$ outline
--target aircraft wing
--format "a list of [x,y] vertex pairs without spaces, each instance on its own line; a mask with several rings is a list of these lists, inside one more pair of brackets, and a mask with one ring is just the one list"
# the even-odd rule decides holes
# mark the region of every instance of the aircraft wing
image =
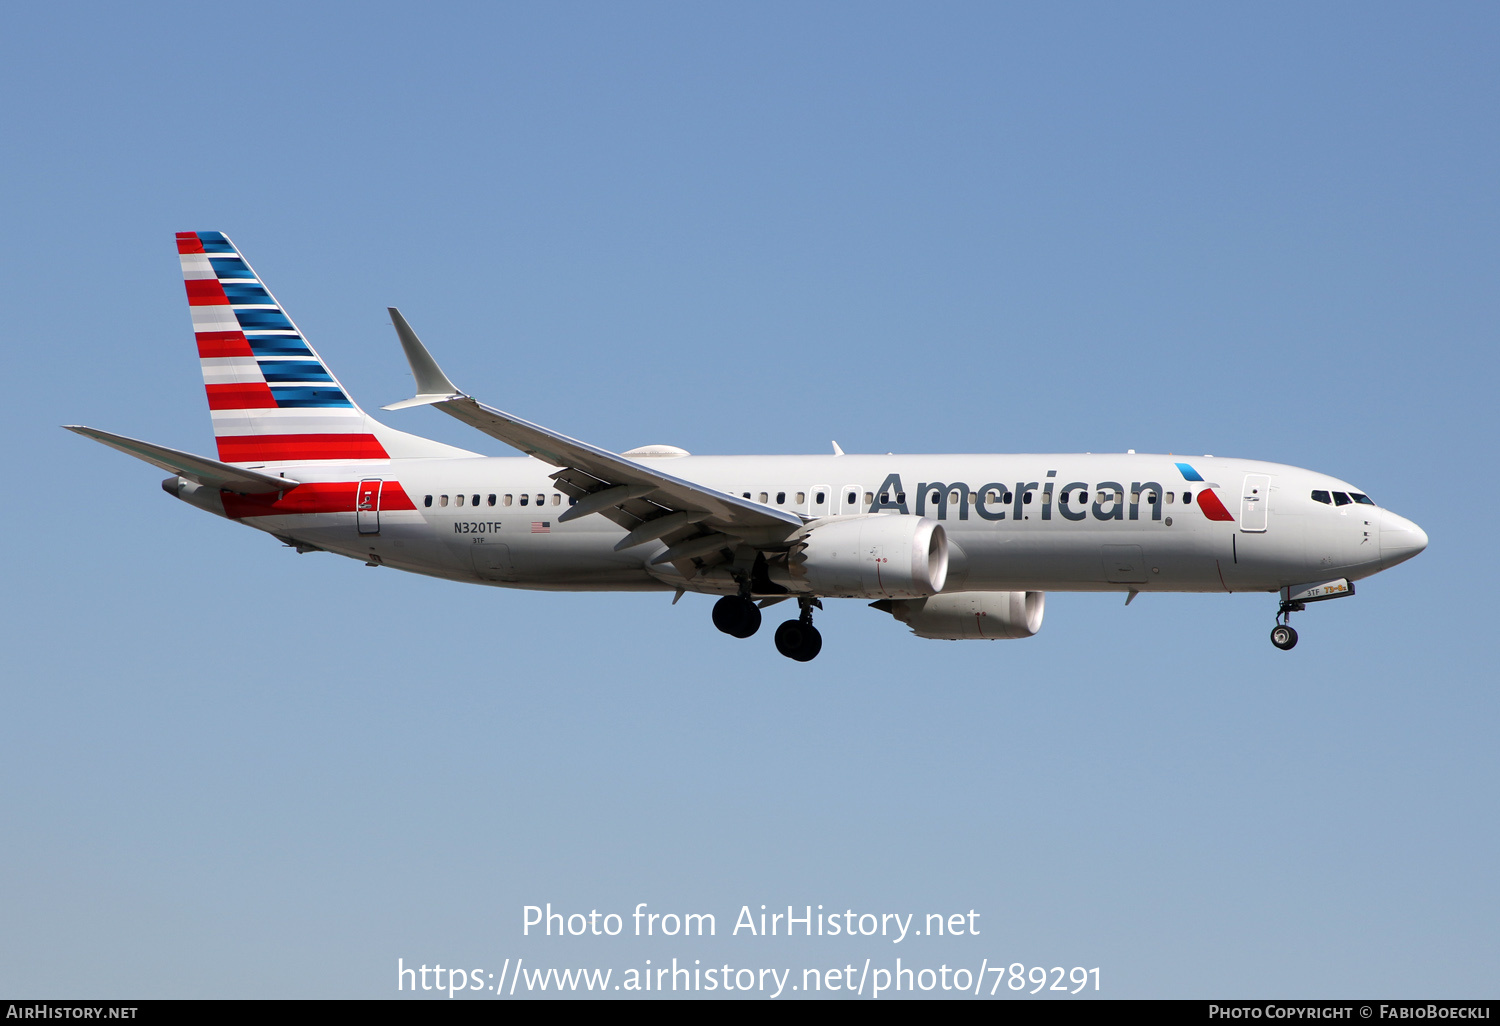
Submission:
[[740,539],[755,544],[777,544],[804,522],[797,515],[690,482],[488,406],[459,390],[444,374],[397,309],[390,308],[390,315],[409,361],[418,390],[415,398],[383,407],[390,410],[428,404],[525,453],[562,469],[552,479],[577,502],[559,518],[565,521],[598,512],[631,531],[620,548],[661,537],[671,547],[655,562],[686,560],[714,550],[715,535],[722,535],[722,546],[731,548]]
[[275,491],[290,491],[298,485],[297,481],[238,467],[151,443],[79,425],[63,425],[66,429],[87,437],[206,487],[224,489],[244,494],[263,494]]

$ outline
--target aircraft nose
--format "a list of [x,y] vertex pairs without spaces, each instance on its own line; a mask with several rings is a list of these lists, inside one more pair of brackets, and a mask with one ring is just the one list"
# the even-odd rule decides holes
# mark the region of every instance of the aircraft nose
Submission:
[[1382,509],[1380,521],[1380,553],[1383,566],[1388,567],[1409,559],[1422,552],[1428,545],[1428,535],[1414,522]]

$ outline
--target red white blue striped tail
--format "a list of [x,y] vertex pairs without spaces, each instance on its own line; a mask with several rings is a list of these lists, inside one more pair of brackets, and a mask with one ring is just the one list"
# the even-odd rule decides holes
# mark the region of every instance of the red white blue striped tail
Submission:
[[227,463],[268,463],[466,456],[472,453],[385,427],[360,410],[230,240],[221,232],[178,232],[177,243],[220,459]]

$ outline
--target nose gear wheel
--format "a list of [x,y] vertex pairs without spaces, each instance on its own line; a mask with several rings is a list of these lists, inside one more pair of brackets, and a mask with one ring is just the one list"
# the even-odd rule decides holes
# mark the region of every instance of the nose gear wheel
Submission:
[[1298,635],[1295,629],[1288,625],[1278,624],[1271,632],[1271,641],[1274,646],[1282,650],[1289,650],[1297,645]]

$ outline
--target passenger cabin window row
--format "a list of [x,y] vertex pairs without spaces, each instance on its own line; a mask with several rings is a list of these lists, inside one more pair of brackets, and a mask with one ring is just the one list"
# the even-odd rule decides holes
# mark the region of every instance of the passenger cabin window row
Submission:
[[[559,506],[563,504],[564,495],[551,493],[426,495],[424,499],[424,507],[440,506],[475,507],[483,505],[509,507],[515,504],[524,507]],[[1373,505],[1372,500],[1360,493],[1331,492],[1318,490],[1312,492],[1312,498],[1320,503],[1342,505],[1352,502]],[[954,490],[949,494],[948,503],[976,505],[980,500],[979,493]],[[1087,504],[1091,497],[1087,490],[1058,492],[1058,499],[1063,505],[1072,502]],[[990,489],[985,492],[984,501],[991,504],[1013,503],[1014,492]],[[807,493],[779,491],[774,494],[775,505],[785,505],[791,493],[797,506],[807,502]],[[1099,503],[1123,501],[1123,492],[1100,490],[1095,497]],[[1154,504],[1158,501],[1155,493],[1130,492],[1130,502]],[[747,500],[756,495],[760,503],[770,503],[770,492],[742,491],[741,496]],[[844,493],[845,506],[853,506],[861,500],[858,490]],[[829,500],[828,492],[814,492],[814,504],[821,505]],[[863,494],[863,504],[869,506],[875,503],[875,493],[866,490]],[[1165,505],[1176,502],[1175,492],[1165,492],[1161,497]],[[1022,504],[1033,504],[1034,492],[1029,490],[1022,494]],[[1191,505],[1194,493],[1186,490],[1181,496],[1181,503]],[[890,492],[880,492],[879,497],[881,504],[890,504],[892,499]],[[907,493],[903,491],[895,494],[895,504],[907,503]],[[935,490],[930,497],[931,503],[940,503],[944,496]],[[578,499],[569,497],[566,504],[575,505]]]
[[[491,493],[486,496],[458,494],[451,497],[454,506],[461,507],[468,505],[477,507],[483,504],[492,507],[498,505],[507,507],[516,504],[523,506],[534,505],[540,507],[548,504],[548,493],[526,493],[520,494],[518,503],[514,494],[503,494]],[[439,507],[446,507],[450,504],[450,495],[443,494],[435,496]],[[551,506],[560,506],[564,497],[559,493],[550,493],[550,502]],[[424,507],[433,507],[435,495],[429,494],[424,496]],[[568,497],[568,506],[576,504],[576,499]]]

